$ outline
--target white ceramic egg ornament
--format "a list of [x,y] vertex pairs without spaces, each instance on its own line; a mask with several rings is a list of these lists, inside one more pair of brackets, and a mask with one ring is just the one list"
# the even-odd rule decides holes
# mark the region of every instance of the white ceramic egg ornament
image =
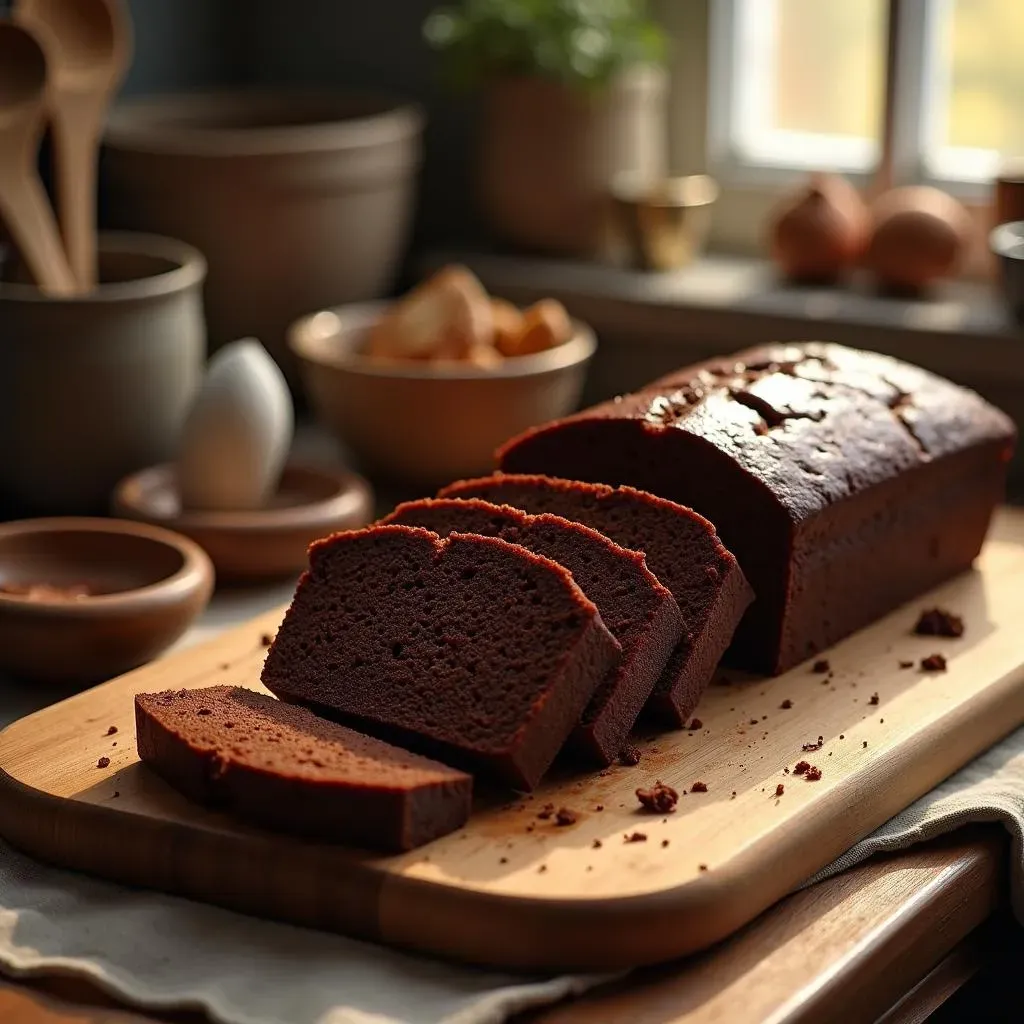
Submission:
[[294,408],[283,373],[258,340],[247,338],[226,345],[211,358],[202,386],[187,415],[180,442],[177,471],[182,508],[197,510],[243,511],[262,508],[275,491],[291,445],[294,428]]

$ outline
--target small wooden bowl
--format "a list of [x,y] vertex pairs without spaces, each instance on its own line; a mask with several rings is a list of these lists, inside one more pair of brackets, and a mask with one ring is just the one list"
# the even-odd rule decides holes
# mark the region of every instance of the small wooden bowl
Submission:
[[250,582],[297,575],[307,567],[307,548],[314,540],[340,530],[357,529],[373,519],[373,492],[366,480],[352,473],[289,464],[285,469],[277,492],[266,509],[234,512],[220,511],[187,511],[182,509],[172,464],[150,467],[123,480],[116,488],[112,507],[116,515],[170,528],[192,539],[206,550],[215,565],[219,582]]
[[0,525],[0,669],[15,676],[47,683],[84,684],[111,678],[146,663],[178,639],[208,603],[215,578],[210,560],[197,544],[169,531],[138,523],[99,519],[66,517],[16,521]]

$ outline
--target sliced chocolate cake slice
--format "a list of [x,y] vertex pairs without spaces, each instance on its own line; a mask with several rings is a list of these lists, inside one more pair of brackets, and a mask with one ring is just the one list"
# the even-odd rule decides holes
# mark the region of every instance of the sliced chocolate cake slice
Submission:
[[555,562],[497,538],[456,534],[444,539],[424,529],[393,525],[337,534],[311,545],[310,563],[269,652],[261,679],[281,699],[303,704],[390,741],[526,789],[535,787],[568,737],[599,684],[621,658],[621,648],[567,569]]
[[216,686],[136,695],[135,702],[138,749],[141,759],[189,799],[222,810],[245,821],[292,834],[388,851],[408,850],[461,827],[470,814],[472,795],[471,776],[318,717],[310,711],[240,687]]
[[674,597],[646,567],[642,554],[625,549],[589,527],[552,514],[533,516],[510,506],[501,506],[477,499],[427,499],[402,504],[381,522],[422,526],[444,536],[454,532],[495,536],[552,559],[567,568],[583,591],[597,606],[603,621],[622,646],[622,660],[604,679],[587,706],[569,741],[575,751],[606,766],[614,761],[682,635],[683,621]]
[[650,699],[650,708],[668,723],[684,725],[711,680],[718,663],[753,596],[735,558],[722,545],[712,524],[686,507],[628,487],[619,488],[541,476],[498,474],[490,477],[454,483],[440,491],[440,497],[462,498],[476,497],[517,507],[534,514],[552,513],[594,528],[622,546],[645,554],[647,566],[672,593],[683,615],[684,633]]

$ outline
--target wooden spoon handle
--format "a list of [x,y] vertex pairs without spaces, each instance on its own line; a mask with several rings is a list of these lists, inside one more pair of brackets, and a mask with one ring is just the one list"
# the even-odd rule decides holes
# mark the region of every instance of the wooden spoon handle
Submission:
[[42,291],[57,296],[69,296],[79,293],[80,289],[62,247],[58,228],[47,196],[37,174],[17,174],[0,181],[0,212],[28,268]]
[[56,159],[55,164],[61,228],[71,270],[83,290],[94,289],[97,279],[97,243],[96,226],[98,135],[93,126],[94,116],[86,116],[72,105],[67,109],[56,111],[52,124]]

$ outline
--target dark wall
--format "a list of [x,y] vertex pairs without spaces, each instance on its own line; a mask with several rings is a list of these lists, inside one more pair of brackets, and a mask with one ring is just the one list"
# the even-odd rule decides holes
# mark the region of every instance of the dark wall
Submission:
[[219,10],[227,35],[233,39],[234,71],[244,83],[351,87],[374,90],[422,103],[427,112],[426,159],[421,180],[417,241],[469,242],[479,234],[472,212],[471,181],[471,138],[474,109],[470,98],[451,96],[438,82],[434,57],[422,39],[421,24],[439,0],[359,0],[248,0],[245,19],[239,18],[237,2],[222,0]]
[[221,33],[229,6],[238,10],[237,0],[128,0],[135,33],[135,58],[122,91],[123,96],[209,87],[229,83],[234,76],[233,59]]

